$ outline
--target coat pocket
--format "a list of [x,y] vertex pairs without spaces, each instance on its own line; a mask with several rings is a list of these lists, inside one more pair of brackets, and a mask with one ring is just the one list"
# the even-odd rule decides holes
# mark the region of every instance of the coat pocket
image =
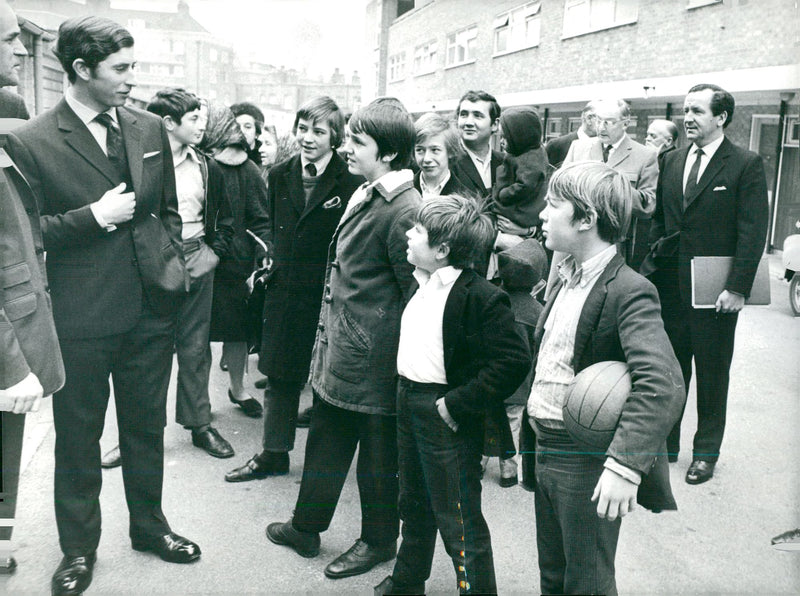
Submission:
[[30,293],[6,302],[3,306],[6,315],[10,321],[15,321],[23,318],[35,312],[37,305],[37,299],[35,293]]
[[346,309],[342,309],[334,324],[332,332],[328,334],[328,366],[332,374],[347,382],[358,383],[364,379],[368,365],[370,350],[370,344],[369,337],[354,318]]

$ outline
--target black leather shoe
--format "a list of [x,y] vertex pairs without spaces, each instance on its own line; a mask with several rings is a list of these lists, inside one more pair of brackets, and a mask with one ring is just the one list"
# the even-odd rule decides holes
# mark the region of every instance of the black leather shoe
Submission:
[[244,414],[252,418],[261,418],[263,414],[263,409],[260,403],[254,397],[248,397],[248,399],[240,400],[235,399],[230,389],[228,391],[228,396],[230,401],[241,408]]
[[783,533],[771,539],[772,547],[778,550],[796,551],[800,551],[800,529],[795,529]]
[[93,568],[96,561],[96,553],[93,552],[85,556],[71,556],[65,555],[62,559],[53,576],[51,582],[51,592],[53,596],[70,596],[82,594],[91,584],[93,576]]
[[396,584],[391,576],[387,576],[382,582],[373,588],[373,592],[374,596],[398,595],[409,595],[416,596],[420,595],[424,596],[425,592],[425,587],[424,582],[419,584],[404,586]]
[[262,377],[264,378],[259,379],[254,382],[254,387],[258,389],[265,389],[267,385],[268,379],[267,381],[267,377]]
[[230,443],[223,438],[215,428],[209,426],[204,430],[199,432],[194,430],[191,431],[193,445],[206,451],[209,455],[219,458],[229,458],[234,455],[234,451]]
[[201,551],[199,546],[191,541],[174,533],[171,532],[163,536],[154,539],[132,540],[132,548],[138,551],[151,552],[157,555],[163,560],[167,562],[182,564],[190,563],[199,559],[201,555]]
[[4,561],[0,559],[0,575],[11,575],[16,571],[17,565],[16,561],[13,556],[8,556]]
[[396,556],[396,543],[378,548],[372,547],[359,538],[350,549],[335,559],[325,568],[324,573],[328,578],[335,579],[359,575],[367,572],[381,562],[388,561]]
[[694,485],[704,483],[712,478],[715,465],[715,462],[694,459],[692,462],[687,471],[685,479],[686,483]]
[[298,531],[294,528],[290,519],[287,523],[273,523],[268,525],[266,529],[266,533],[269,540],[276,544],[290,547],[298,554],[305,558],[311,558],[315,557],[319,554],[320,546],[320,538],[319,533]]
[[312,411],[312,407],[309,407],[299,413],[297,418],[296,425],[297,428],[308,428],[310,427]]
[[228,472],[225,476],[226,482],[244,482],[253,480],[262,479],[272,476],[284,475],[288,473],[289,469],[289,457],[288,453],[267,452],[259,455],[255,455],[242,466]]
[[102,457],[101,462],[101,467],[107,469],[118,467],[121,465],[121,457],[120,452],[118,444],[117,446],[110,450]]

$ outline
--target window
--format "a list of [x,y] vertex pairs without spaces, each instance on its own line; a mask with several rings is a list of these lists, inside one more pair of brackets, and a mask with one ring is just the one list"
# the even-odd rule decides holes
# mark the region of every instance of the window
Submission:
[[546,139],[544,140],[549,140],[553,138],[556,138],[561,135],[561,118],[556,117],[548,119],[547,123],[546,134]]
[[638,17],[638,0],[566,0],[563,25],[563,37],[570,37],[636,22]]
[[436,57],[438,48],[438,44],[435,42],[430,42],[415,48],[413,67],[413,71],[415,75],[427,74],[434,71],[436,66]]
[[476,59],[474,58],[477,34],[477,26],[472,26],[468,28],[447,36],[447,41],[446,66],[455,66],[472,62]]
[[404,51],[389,57],[389,74],[388,78],[390,82],[401,80],[405,77],[405,53]]
[[687,10],[704,6],[715,4],[722,3],[722,0],[687,0],[687,4],[686,6]]
[[568,128],[569,128],[568,132],[575,132],[581,127],[582,121],[580,117],[569,117]]
[[536,46],[539,42],[540,36],[540,20],[541,2],[532,2],[497,16],[493,22],[494,32],[494,54],[502,54]]

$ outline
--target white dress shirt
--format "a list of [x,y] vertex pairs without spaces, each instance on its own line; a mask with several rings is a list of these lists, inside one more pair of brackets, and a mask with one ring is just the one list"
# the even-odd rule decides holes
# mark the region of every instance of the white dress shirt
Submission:
[[[725,137],[722,134],[719,138],[713,141],[702,148],[703,152],[696,182],[700,180],[711,159],[720,146]],[[697,145],[693,144],[687,156],[684,168],[683,179],[683,187],[685,191],[691,169],[696,159],[696,153],[698,149]]]
[[488,189],[492,188],[491,171],[491,163],[492,151],[490,146],[487,150],[487,153],[483,156],[478,155],[462,144],[466,152],[469,156],[476,168],[480,176],[485,187]]

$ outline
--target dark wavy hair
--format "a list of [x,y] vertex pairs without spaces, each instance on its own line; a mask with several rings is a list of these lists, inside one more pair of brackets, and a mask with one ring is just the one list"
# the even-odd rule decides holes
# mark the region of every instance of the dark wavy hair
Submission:
[[370,137],[377,143],[379,158],[393,153],[397,155],[390,161],[391,170],[398,170],[408,167],[412,156],[416,139],[416,133],[412,119],[407,111],[389,103],[372,103],[356,111],[349,121],[348,125],[351,132],[357,134],[364,134]]
[[735,106],[735,101],[732,95],[722,88],[716,85],[703,83],[693,86],[687,93],[695,93],[707,90],[712,90],[712,96],[710,104],[711,111],[714,116],[718,116],[726,111],[727,115],[722,128],[726,128],[732,120]]
[[91,70],[109,56],[124,48],[134,47],[134,39],[128,30],[112,20],[94,16],[67,19],[59,27],[57,43],[54,52],[66,74],[70,83],[75,83],[77,76],[73,64],[76,59],[82,59]]
[[163,118],[169,116],[178,125],[180,125],[182,118],[186,113],[200,109],[201,105],[199,98],[193,94],[181,88],[169,88],[157,91],[155,95],[146,106],[146,110]]

